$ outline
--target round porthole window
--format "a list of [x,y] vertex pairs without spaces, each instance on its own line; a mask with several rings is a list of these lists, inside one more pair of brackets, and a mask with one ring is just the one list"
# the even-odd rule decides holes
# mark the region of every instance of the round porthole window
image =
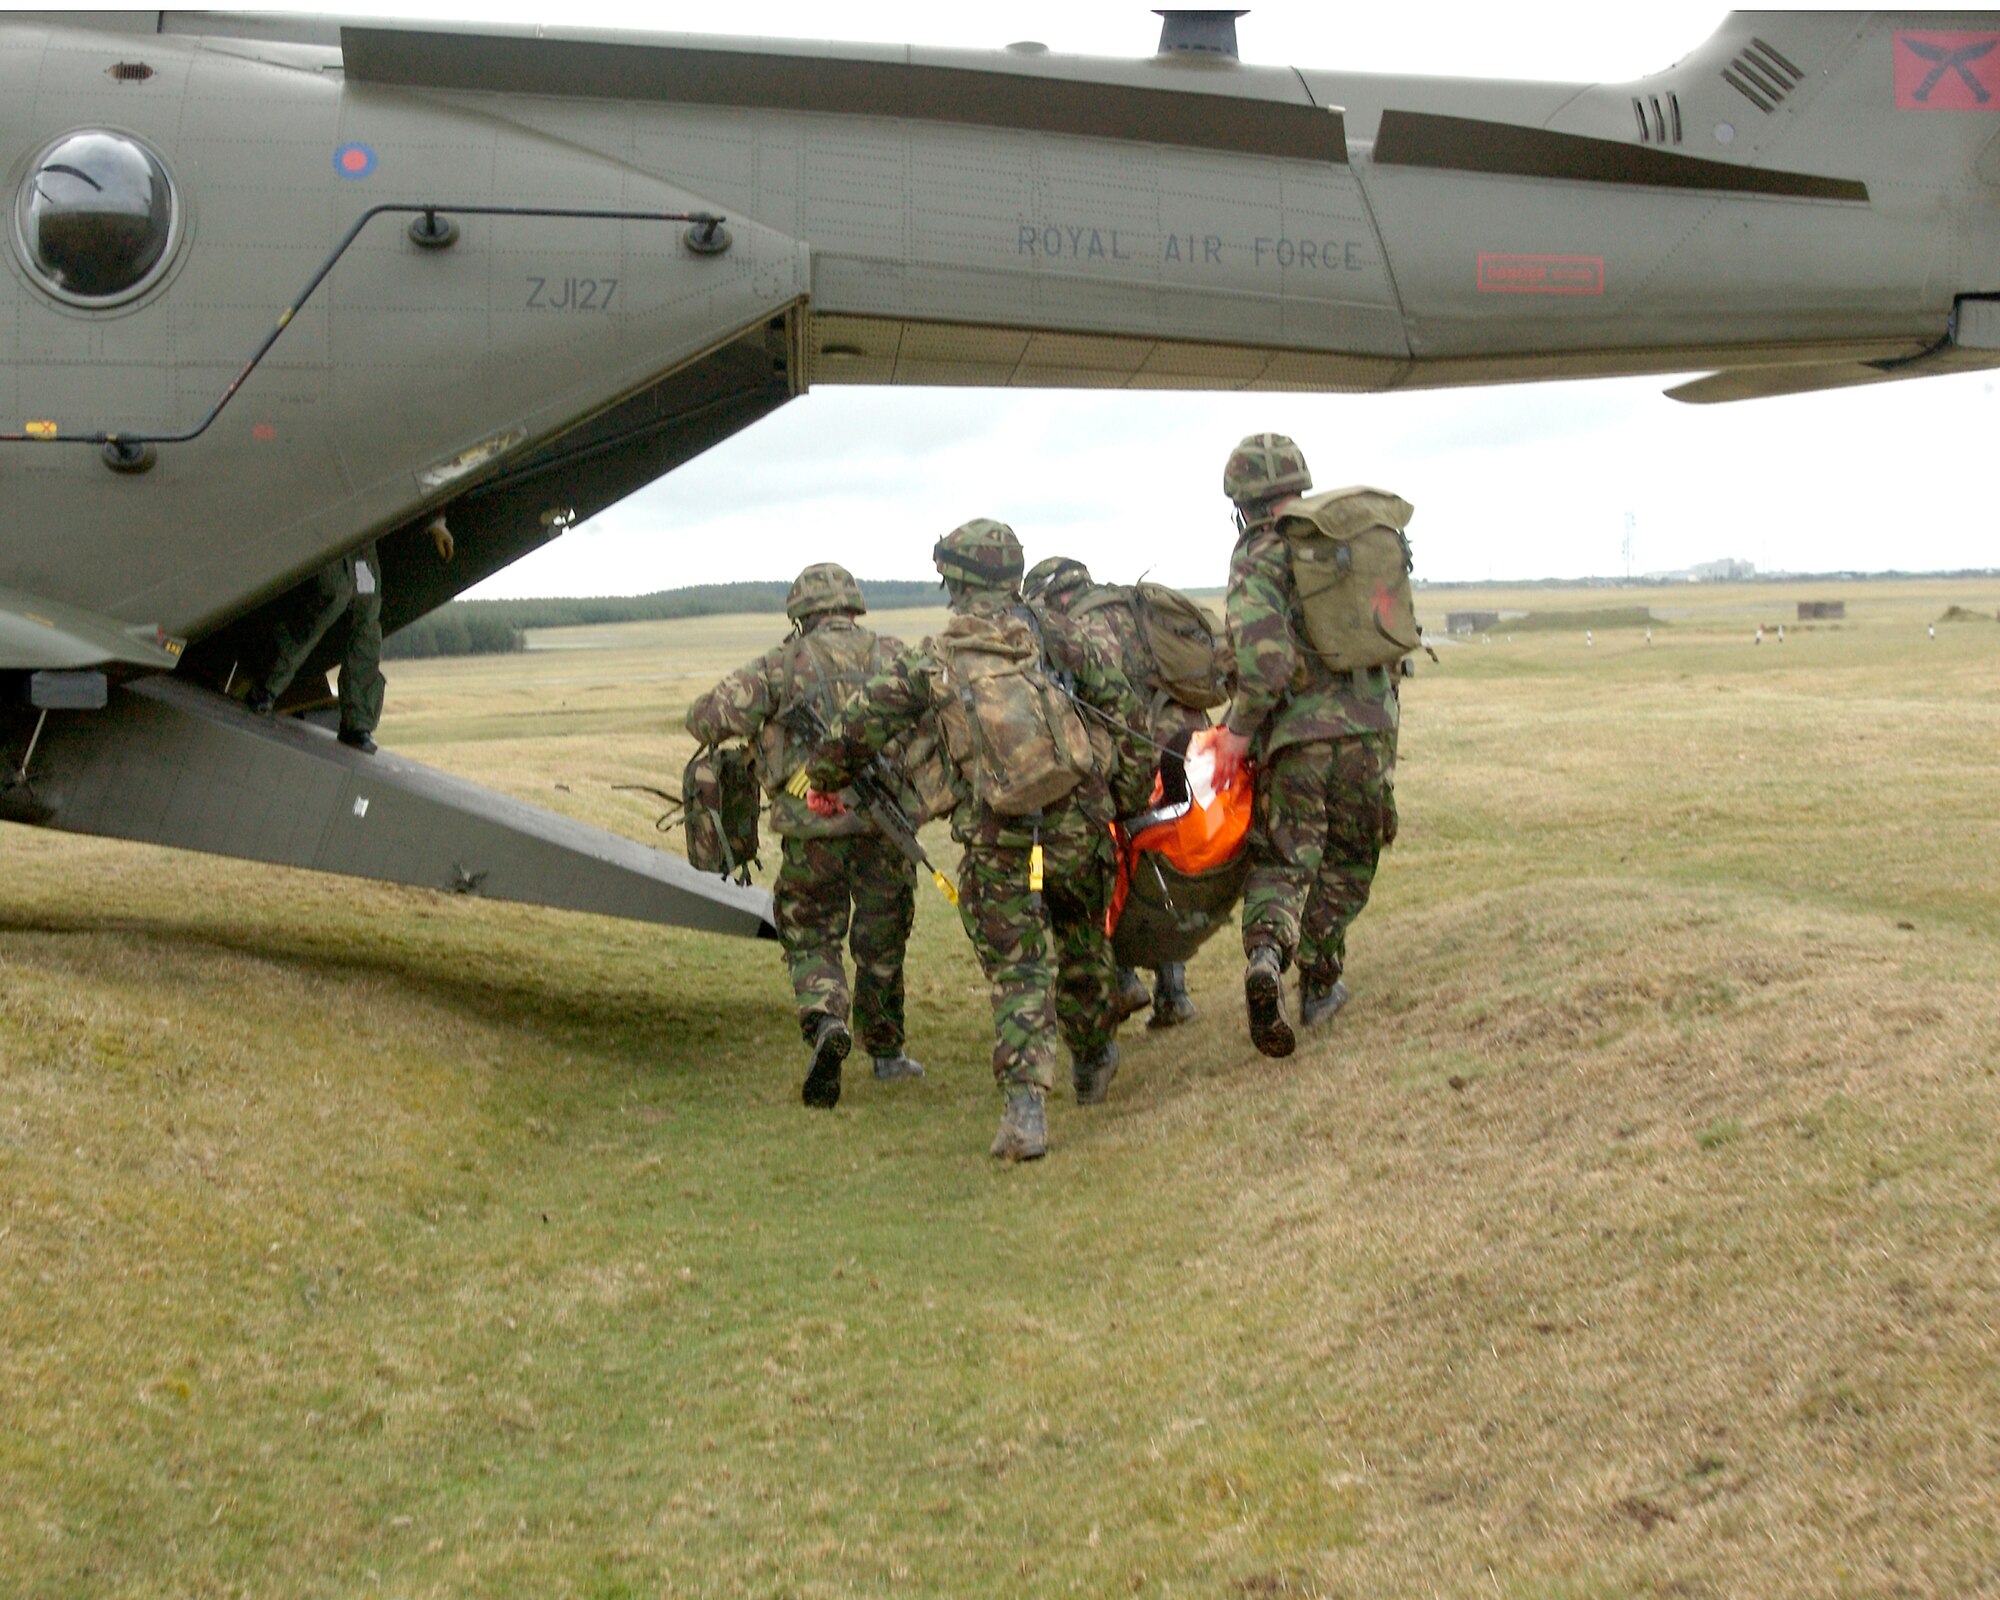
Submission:
[[170,262],[180,223],[173,185],[161,161],[140,142],[123,134],[91,130],[68,134],[50,144],[37,156],[22,184],[15,211],[17,245],[28,267],[48,290],[67,302],[88,306],[111,305],[134,297],[156,280]]

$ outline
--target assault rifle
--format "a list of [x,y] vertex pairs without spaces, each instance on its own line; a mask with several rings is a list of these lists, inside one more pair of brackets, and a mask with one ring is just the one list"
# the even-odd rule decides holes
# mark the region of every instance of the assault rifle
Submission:
[[[884,757],[878,753],[850,781],[859,804],[880,830],[913,865],[929,873],[938,890],[955,907],[960,899],[955,885],[930,860],[917,835],[917,830],[898,798],[895,774]],[[831,733],[818,708],[801,700],[780,713],[783,721],[797,737],[815,749],[827,741]],[[801,800],[810,786],[803,765],[787,784],[788,791]]]

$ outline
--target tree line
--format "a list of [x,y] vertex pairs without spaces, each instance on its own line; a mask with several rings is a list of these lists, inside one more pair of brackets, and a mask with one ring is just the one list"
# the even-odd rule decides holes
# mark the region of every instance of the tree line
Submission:
[[[791,584],[781,580],[696,585],[638,596],[558,597],[535,599],[453,601],[398,630],[385,641],[385,658],[405,659],[515,652],[525,648],[527,631],[626,622],[670,620],[708,615],[782,613]],[[939,589],[936,580],[864,580],[861,586],[872,610],[906,609],[939,604]]]

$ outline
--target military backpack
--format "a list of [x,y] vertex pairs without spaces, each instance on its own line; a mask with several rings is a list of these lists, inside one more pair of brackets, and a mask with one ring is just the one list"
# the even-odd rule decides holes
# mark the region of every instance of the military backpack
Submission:
[[1024,607],[1001,615],[956,615],[934,639],[946,666],[950,694],[940,715],[953,760],[970,779],[974,799],[1000,816],[1028,816],[1063,798],[1095,770],[1088,733],[1074,705],[1047,670],[1040,628]]
[[1412,552],[1404,531],[1414,511],[1407,501],[1384,491],[1360,486],[1338,489],[1282,502],[1276,507],[1311,650],[1338,672],[1387,665],[1424,647],[1411,590]]
[[1071,606],[1069,615],[1076,617],[1113,604],[1129,604],[1152,660],[1152,680],[1173,700],[1195,710],[1208,710],[1228,702],[1232,657],[1214,615],[1180,591],[1161,584],[1143,581],[1131,586],[1102,585]]
[[740,883],[749,884],[751,863],[758,858],[760,844],[758,826],[761,795],[751,751],[741,746],[701,746],[690,760],[683,772],[682,799],[688,862],[697,870],[735,877]]
[[838,716],[860,697],[867,681],[880,664],[876,635],[857,624],[835,629],[823,629],[790,640],[782,669],[782,701],[759,733],[758,776],[773,799],[794,780]]

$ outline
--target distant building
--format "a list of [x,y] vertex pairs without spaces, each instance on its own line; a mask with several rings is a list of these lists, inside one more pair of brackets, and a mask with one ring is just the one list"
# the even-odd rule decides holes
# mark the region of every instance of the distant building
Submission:
[[1797,603],[1797,620],[1804,621],[1845,619],[1845,601],[1803,601]]
[[1691,578],[1695,581],[1742,581],[1754,578],[1756,571],[1755,565],[1751,562],[1733,558],[1724,558],[1719,560],[1698,564],[1691,569]]
[[1497,611],[1449,611],[1446,617],[1446,631],[1450,634],[1470,634],[1489,631],[1499,626],[1501,614]]

